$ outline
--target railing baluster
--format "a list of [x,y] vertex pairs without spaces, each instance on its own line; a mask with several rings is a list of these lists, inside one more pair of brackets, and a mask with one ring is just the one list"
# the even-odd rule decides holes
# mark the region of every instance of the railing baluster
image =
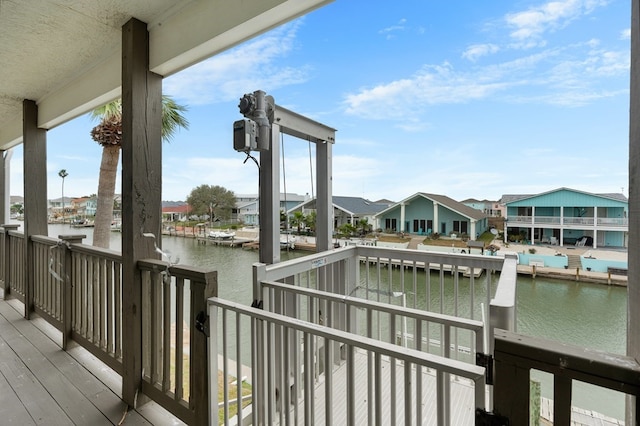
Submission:
[[114,326],[115,328],[115,343],[114,354],[117,359],[122,359],[122,266],[121,261],[115,264],[114,276],[115,280],[114,284],[115,290],[114,298],[115,320]]
[[[244,420],[243,411],[243,386],[242,365],[243,367],[242,357],[241,320],[240,322],[241,317],[239,313],[235,313],[235,327],[236,349],[236,391],[237,417],[238,421],[237,424],[242,425]],[[209,373],[216,376],[216,372],[213,371]],[[217,357],[217,353],[212,355]]]
[[106,347],[106,310],[107,306],[106,273],[107,264],[106,263],[106,259],[99,259],[99,273],[100,295],[100,301],[99,305],[100,315],[100,328],[99,332],[100,342],[100,347],[104,350]]
[[313,424],[313,405],[315,400],[313,397],[313,392],[315,380],[314,381],[313,372],[314,369],[313,364],[317,364],[314,360],[313,339],[315,338],[309,333],[305,332],[303,335],[304,355],[304,384],[305,388],[304,397],[304,424],[309,425]]
[[269,424],[274,424],[274,393],[273,391],[275,387],[273,373],[274,373],[273,358],[274,346],[272,329],[274,326],[270,323],[265,324],[266,333],[264,345],[266,354],[266,386],[265,390],[266,406],[267,413],[266,414]]
[[290,349],[289,329],[286,327],[282,327],[281,334],[282,332],[282,352],[284,355],[282,358],[282,367],[283,375],[282,373],[283,382],[280,395],[281,403],[281,410],[284,415],[284,425],[290,425],[291,420],[290,416],[291,400],[291,387],[289,381],[291,376],[290,373],[290,354],[289,347]]
[[223,410],[224,416],[223,416],[225,425],[229,425],[229,388],[228,383],[229,379],[228,364],[228,341],[227,310],[223,310],[221,314],[222,333],[222,352],[223,362],[222,366],[223,388]]
[[[176,276],[176,298],[175,302],[176,322],[176,348],[175,363],[176,367],[175,392],[175,398],[178,402],[184,398],[184,382],[183,378],[184,374],[184,361],[183,357],[184,337],[184,279]],[[216,370],[215,382],[217,385],[217,372]]]
[[[422,415],[422,401],[423,397],[422,384],[423,380],[422,371],[422,366],[416,364],[416,407],[416,423],[419,424],[421,423]],[[422,351],[422,321],[417,319],[416,318],[415,337],[416,350]]]
[[163,392],[169,391],[171,387],[171,341],[172,335],[176,336],[174,340],[177,353],[177,348],[183,344],[182,340],[177,340],[177,330],[182,328],[182,322],[176,317],[174,334],[171,331],[171,296],[172,278],[167,275],[165,276],[161,275],[161,283],[163,291],[163,295],[162,300],[163,304],[162,313],[163,322],[162,357],[162,386]]
[[356,423],[356,416],[355,411],[356,403],[355,396],[356,390],[355,381],[355,352],[353,346],[347,344],[346,348],[347,380],[347,387],[346,391],[347,395],[346,402],[347,400],[347,425],[354,426]]
[[374,358],[374,378],[375,384],[374,388],[375,414],[375,423],[378,425],[382,424],[382,394],[384,390],[382,383],[382,372],[381,363],[382,357],[380,353],[376,351]]
[[556,425],[568,425],[571,423],[572,379],[558,375],[554,375],[554,391],[553,395],[554,423]]
[[[414,403],[412,396],[412,385],[411,387],[412,379],[412,366],[411,362],[405,361],[403,366],[404,372],[404,394],[403,396],[405,404],[404,405],[404,410],[405,426],[413,426],[412,410]],[[422,405],[417,400],[415,405]]]

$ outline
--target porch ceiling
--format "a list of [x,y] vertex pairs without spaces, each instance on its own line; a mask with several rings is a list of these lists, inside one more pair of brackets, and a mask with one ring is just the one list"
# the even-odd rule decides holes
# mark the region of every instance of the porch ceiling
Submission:
[[7,149],[22,142],[22,100],[27,99],[36,101],[39,107],[39,126],[48,130],[121,95],[121,26],[133,17],[148,23],[150,38],[150,66],[153,71],[165,77],[274,27],[323,5],[332,0],[251,0],[241,2],[231,0],[0,0],[0,150]]

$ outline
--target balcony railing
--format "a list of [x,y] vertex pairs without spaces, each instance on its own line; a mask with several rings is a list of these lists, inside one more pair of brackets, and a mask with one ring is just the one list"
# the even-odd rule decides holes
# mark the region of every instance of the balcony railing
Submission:
[[[451,419],[442,397],[449,389],[451,376],[469,380],[473,386],[472,411],[484,408],[486,399],[484,368],[369,338],[302,320],[214,298],[209,300],[211,317],[219,325],[211,339],[210,354],[222,353],[222,358],[213,355],[211,371],[221,371],[223,387],[221,398],[214,398],[212,406],[221,406],[223,423],[227,425],[250,416],[252,424],[359,424],[421,424],[425,414],[435,413],[437,425],[470,424]],[[252,361],[251,394],[251,406],[244,407],[242,393],[238,391],[243,373],[239,363],[231,362],[231,355],[241,360],[245,352],[250,352]],[[427,403],[423,413],[425,382],[434,382],[438,403]],[[319,352],[325,365],[323,373],[317,374]],[[232,402],[239,409],[234,417],[229,414]],[[249,333],[254,338],[245,343],[242,336]],[[340,348],[343,355],[336,357],[334,348]],[[218,418],[214,416],[211,423],[218,425]],[[236,397],[230,398],[230,390],[235,391]],[[364,387],[370,397],[364,398]],[[435,370],[435,378],[427,373]]]
[[[354,246],[316,254],[273,265],[254,264],[254,308],[210,298],[217,293],[215,272],[150,259],[137,262],[142,292],[142,392],[188,424],[217,423],[216,410],[210,410],[210,401],[219,401],[223,422],[230,423],[232,400],[240,406],[240,418],[250,414],[256,425],[291,420],[347,423],[364,418],[372,422],[412,424],[434,412],[439,424],[470,424],[473,414],[494,406],[497,413],[510,417],[512,424],[520,424],[522,413],[528,413],[528,392],[519,392],[531,367],[556,374],[556,424],[566,424],[572,379],[639,395],[640,369],[634,360],[498,331],[495,341],[495,374],[474,362],[493,352],[493,329],[515,329],[515,259]],[[123,306],[121,254],[81,244],[77,237],[56,238],[32,236],[29,257],[24,234],[6,228],[0,235],[0,272],[6,297],[16,297],[62,332],[62,346],[74,340],[122,375],[124,371]],[[246,377],[250,377],[249,396],[232,396],[232,389]],[[222,391],[220,399],[210,373],[219,372]],[[210,360],[206,360],[206,333],[211,329]],[[35,279],[32,288],[25,278],[27,268],[31,268]],[[495,400],[485,382],[495,378]],[[427,389],[433,388],[435,397],[427,398]],[[466,393],[457,388],[466,383]]]
[[[251,407],[247,409],[256,424],[272,422],[274,418],[315,414],[312,420],[331,419],[336,423],[350,418],[351,414],[325,412],[330,402],[350,397],[350,388],[335,387],[326,383],[351,381],[343,377],[350,369],[350,357],[358,357],[367,368],[356,374],[357,388],[367,392],[366,406],[358,406],[359,419],[366,418],[373,422],[403,421],[407,424],[437,411],[438,424],[468,424],[473,418],[476,409],[485,410],[489,390],[475,374],[484,374],[484,368],[475,365],[487,350],[488,323],[481,313],[488,310],[498,287],[513,287],[502,294],[513,297],[510,303],[495,308],[512,311],[511,315],[496,314],[496,324],[513,329],[515,322],[516,259],[469,255],[452,255],[411,250],[387,249],[377,247],[351,246],[272,265],[254,264],[254,309],[232,306],[221,301],[212,302],[212,318],[218,318],[217,337],[210,352],[222,354],[220,361],[225,384],[242,375],[240,363],[251,362],[253,394]],[[415,376],[396,388],[396,381],[410,373],[397,370],[401,355],[386,353],[389,345],[402,353],[419,353],[432,360],[429,368],[423,361],[413,360]],[[423,399],[423,386],[407,391],[408,384],[429,382],[428,371],[438,379],[433,384],[436,397],[431,399],[432,411],[407,398]],[[474,396],[452,409],[452,392],[459,393],[457,387],[464,378],[470,379]],[[323,410],[313,404],[313,389],[322,384],[329,387],[323,390]],[[349,339],[367,339],[367,344],[352,352],[342,333],[348,333]],[[379,379],[389,383],[391,394],[405,399],[383,397],[376,384]],[[385,379],[376,372],[375,359],[385,360]],[[267,365],[259,363],[272,352],[275,361]],[[224,410],[231,402],[222,396],[220,403]],[[221,312],[234,313],[231,320],[225,319]],[[495,271],[502,271],[498,282],[493,281]],[[245,348],[239,352],[225,351],[229,348]],[[278,316],[263,317],[265,310]],[[454,366],[461,369],[455,374],[449,370]],[[263,329],[263,321],[273,324]],[[470,417],[454,417],[466,412]],[[458,379],[450,381],[451,373]]]
[[[77,342],[120,375],[125,374],[124,346],[132,344],[123,340],[123,291],[121,255],[114,251],[81,244],[82,236],[63,236],[59,239],[43,236],[32,236],[31,244],[33,264],[26,266],[24,234],[6,228],[1,235],[0,252],[3,265],[1,269],[5,298],[14,297],[25,303],[25,317],[32,310],[62,332],[62,345],[65,350],[70,340]],[[206,336],[196,329],[198,317],[202,321],[206,312],[206,299],[217,294],[216,273],[199,268],[173,265],[149,258],[138,262],[142,300],[142,393],[188,424],[205,424],[209,416],[208,401],[208,363],[206,357]],[[32,268],[34,278],[32,289],[25,279],[25,268]]]
[[543,227],[545,226],[574,226],[572,227],[585,226],[592,227],[594,226],[612,228],[628,228],[628,218],[611,218],[603,217],[599,218],[589,217],[563,217],[563,218],[555,216],[550,217],[546,216],[509,216],[507,219],[508,226],[513,226],[522,225]]
[[495,365],[494,408],[495,414],[508,418],[510,424],[529,424],[530,406],[530,370],[534,369],[550,373],[554,375],[553,425],[572,425],[571,417],[572,381],[576,380],[635,396],[634,412],[638,414],[640,407],[640,366],[634,358],[582,348],[558,342],[521,335],[499,329],[495,335]]

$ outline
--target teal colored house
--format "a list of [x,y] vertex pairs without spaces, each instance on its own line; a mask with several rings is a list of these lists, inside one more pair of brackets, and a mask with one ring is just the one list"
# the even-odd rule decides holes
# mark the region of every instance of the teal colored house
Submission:
[[475,240],[477,236],[486,231],[488,226],[487,215],[481,211],[468,206],[443,195],[424,193],[420,192],[392,205],[375,216],[376,222],[376,227],[386,231],[403,232],[421,235],[428,235],[434,233],[445,235],[455,234],[459,236],[468,235],[470,239]]
[[597,194],[565,188],[560,188],[551,191],[534,195],[503,195],[502,202],[506,207],[505,241],[521,238],[532,243],[545,243],[562,246],[571,245],[599,247],[628,247],[628,199],[622,194]]

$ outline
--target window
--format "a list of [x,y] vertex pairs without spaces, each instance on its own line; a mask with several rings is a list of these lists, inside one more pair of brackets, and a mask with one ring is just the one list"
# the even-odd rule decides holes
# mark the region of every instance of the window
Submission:
[[387,218],[386,220],[385,218],[385,229],[390,229],[396,231],[397,225],[397,220],[395,219],[391,219]]

